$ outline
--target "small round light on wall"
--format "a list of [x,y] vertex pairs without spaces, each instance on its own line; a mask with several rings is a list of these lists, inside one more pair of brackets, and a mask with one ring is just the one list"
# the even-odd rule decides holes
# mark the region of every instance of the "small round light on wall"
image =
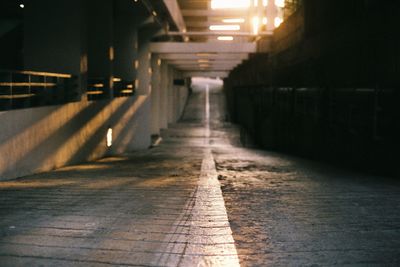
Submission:
[[113,138],[113,132],[112,128],[109,128],[107,132],[107,137],[106,135],[107,139],[107,147],[111,147],[112,146]]
[[25,6],[25,5],[21,3],[19,6],[19,7],[23,9]]

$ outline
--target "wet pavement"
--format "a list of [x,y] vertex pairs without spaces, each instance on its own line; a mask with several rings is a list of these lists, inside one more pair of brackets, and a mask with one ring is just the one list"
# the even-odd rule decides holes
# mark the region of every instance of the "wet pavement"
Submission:
[[306,160],[279,154],[240,147],[238,129],[225,121],[224,102],[220,89],[209,88],[209,94],[204,90],[195,90],[180,122],[163,131],[162,144],[150,150],[65,168],[51,172],[0,183],[0,266],[240,266],[393,266],[400,266],[400,183],[393,179],[365,176]]

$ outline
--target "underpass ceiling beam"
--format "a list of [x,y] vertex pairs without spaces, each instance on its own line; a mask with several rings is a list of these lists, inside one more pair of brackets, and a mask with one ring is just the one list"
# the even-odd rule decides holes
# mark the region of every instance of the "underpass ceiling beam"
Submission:
[[256,43],[228,43],[220,44],[216,45],[215,43],[194,43],[164,42],[155,42],[150,44],[150,51],[153,53],[163,54],[176,53],[188,54],[199,53],[216,53],[225,54],[240,53],[238,54],[247,53],[255,53],[257,49]]
[[186,30],[186,26],[181,10],[177,1],[178,0],[164,0],[164,3],[169,13],[173,20],[179,31],[180,32],[185,32]]
[[215,78],[217,77],[224,78],[228,77],[229,73],[225,71],[186,71],[182,73],[185,78],[190,77],[206,77]]

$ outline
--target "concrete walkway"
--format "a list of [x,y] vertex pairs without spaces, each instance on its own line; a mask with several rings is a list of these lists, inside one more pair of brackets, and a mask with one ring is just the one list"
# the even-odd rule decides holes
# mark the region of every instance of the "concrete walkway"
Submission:
[[205,90],[194,91],[180,123],[163,132],[164,140],[161,145],[150,150],[120,157],[115,157],[8,182],[0,182],[0,266],[239,266],[239,261],[242,266],[327,266],[331,265],[372,266],[400,266],[400,182],[378,177],[368,177],[335,169],[316,163],[278,154],[247,149],[238,147],[238,131],[232,126],[223,122],[225,118],[223,97],[219,90],[210,88],[208,94]]

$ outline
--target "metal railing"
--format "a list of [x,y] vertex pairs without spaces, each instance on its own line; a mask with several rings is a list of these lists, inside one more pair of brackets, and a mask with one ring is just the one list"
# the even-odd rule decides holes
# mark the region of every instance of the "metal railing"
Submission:
[[133,96],[135,93],[134,82],[132,81],[126,81],[118,78],[114,78],[114,87],[113,89],[114,93],[114,97],[126,97]]
[[115,97],[129,97],[134,95],[135,91],[134,82],[130,81],[126,81],[119,78],[113,78],[112,82],[113,86],[112,90],[110,89],[109,80],[105,78],[102,77],[98,78],[89,78],[88,83],[87,91],[88,101],[96,101],[105,99],[109,99]]
[[96,101],[105,99],[110,98],[109,91],[109,86],[107,86],[107,83],[109,83],[106,79],[102,77],[97,77],[99,78],[90,78],[88,79],[87,92],[87,97],[89,101]]
[[79,94],[77,80],[75,76],[68,74],[51,73],[30,71],[12,71],[0,70],[0,110],[9,110],[45,106],[63,104],[76,101],[78,100]]

